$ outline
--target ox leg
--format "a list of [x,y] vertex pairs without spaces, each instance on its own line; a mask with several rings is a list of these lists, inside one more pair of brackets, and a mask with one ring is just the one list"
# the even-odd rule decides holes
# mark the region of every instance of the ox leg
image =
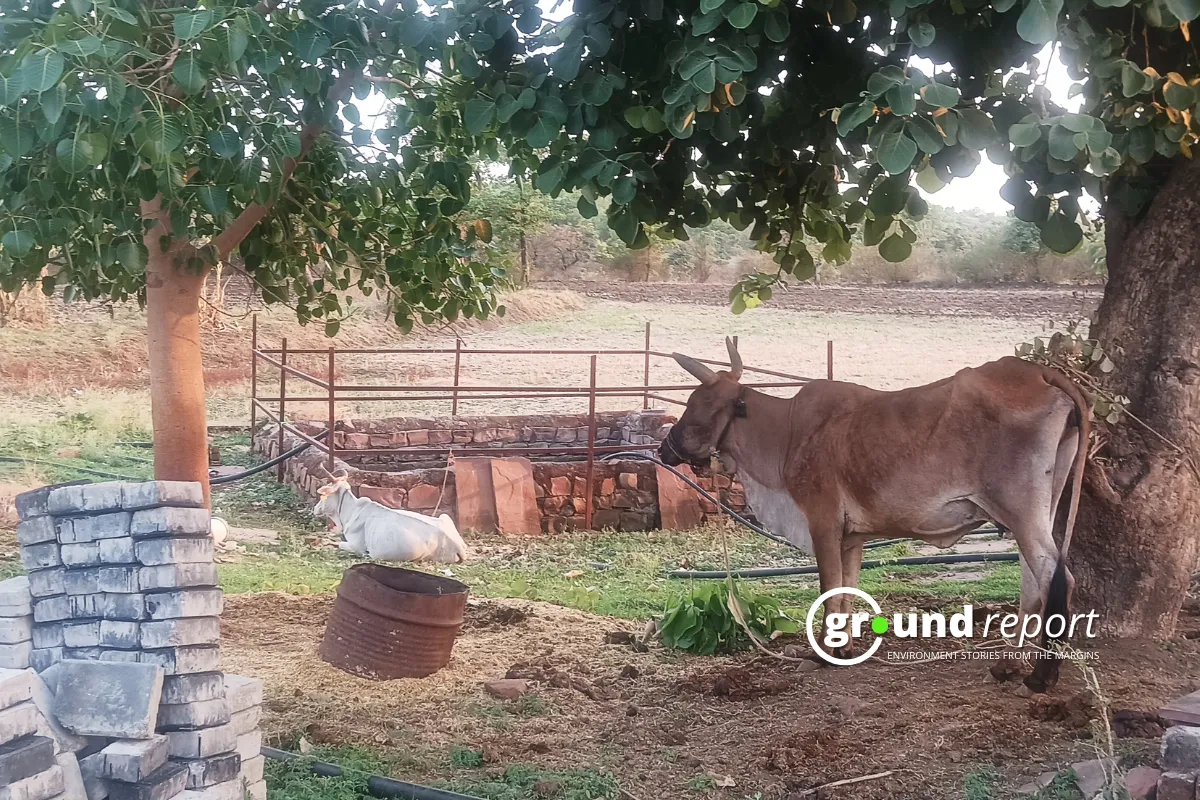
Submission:
[[[840,530],[827,530],[824,534],[815,528],[811,528],[814,553],[817,563],[821,594],[846,585],[843,575],[843,559]],[[827,599],[824,604],[822,626],[823,630],[831,614],[848,612],[847,598],[842,594]],[[838,658],[850,657],[852,645],[833,650],[830,654]]]

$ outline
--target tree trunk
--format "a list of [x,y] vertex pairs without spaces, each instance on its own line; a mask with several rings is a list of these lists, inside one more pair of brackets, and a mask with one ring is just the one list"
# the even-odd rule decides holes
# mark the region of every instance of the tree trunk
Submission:
[[151,247],[147,268],[147,330],[154,446],[155,479],[201,482],[207,506],[209,500],[206,407],[201,348],[199,303],[204,281],[204,274],[193,274],[176,265],[170,254],[161,252],[156,240]]
[[1093,333],[1116,365],[1104,388],[1130,399],[1129,411],[1146,425],[1127,418],[1104,429],[1105,443],[1089,467],[1070,559],[1076,580],[1074,611],[1097,610],[1105,632],[1119,636],[1172,637],[1191,574],[1200,558],[1200,390],[1200,163],[1177,157],[1163,186],[1141,217],[1127,218],[1111,202],[1105,211],[1109,279]]

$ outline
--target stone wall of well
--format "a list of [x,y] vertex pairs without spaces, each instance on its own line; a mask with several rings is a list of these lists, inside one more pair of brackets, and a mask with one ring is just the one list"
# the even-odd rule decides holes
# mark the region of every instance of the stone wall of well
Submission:
[[[586,414],[437,418],[393,418],[374,421],[354,420],[338,424],[333,435],[338,451],[333,472],[345,474],[356,495],[370,497],[387,506],[425,513],[446,513],[456,518],[455,470],[446,471],[444,455],[431,457],[439,466],[427,465],[408,455],[372,455],[371,451],[407,447],[519,448],[531,461],[543,533],[557,533],[585,527],[587,464],[582,460],[563,460],[564,456],[538,456],[538,449],[587,445],[588,423]],[[595,463],[593,473],[593,528],[631,531],[661,528],[660,491],[680,491],[676,484],[660,489],[658,470],[652,463],[631,460]],[[658,444],[674,420],[660,411],[642,412],[608,412],[597,415],[597,446]],[[311,449],[285,462],[284,481],[314,503],[319,488],[329,482],[326,454]],[[743,488],[726,476],[697,469],[696,482],[739,512],[747,511]],[[264,424],[254,433],[253,450],[266,459],[278,454],[278,427]],[[716,504],[700,498],[701,519],[720,515]],[[296,423],[311,436],[325,429],[321,422]],[[284,451],[303,443],[299,438],[285,433]]]

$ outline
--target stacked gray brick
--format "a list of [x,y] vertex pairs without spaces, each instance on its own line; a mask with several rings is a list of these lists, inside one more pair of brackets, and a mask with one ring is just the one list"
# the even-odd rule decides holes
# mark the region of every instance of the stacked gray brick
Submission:
[[[131,697],[122,705],[137,713],[90,708],[81,713],[58,709],[78,730],[92,733],[91,744],[111,744],[76,763],[80,797],[86,791],[87,800],[161,800],[177,796],[183,800],[242,800],[246,791],[259,800],[265,797],[258,725],[262,691],[258,681],[219,673],[219,616],[222,606],[206,512],[199,485],[173,482],[110,483],[48,487],[17,497],[18,535],[28,578],[16,579],[25,588],[24,603],[9,603],[0,583],[0,613],[27,617],[26,660],[69,695],[72,687],[59,685],[89,662],[129,662],[161,668],[154,698]],[[227,698],[226,677],[233,688]],[[132,691],[150,694],[146,687]]]
[[55,735],[56,727],[43,711],[45,688],[37,674],[29,668],[21,669],[0,669],[0,800],[85,800],[79,767],[74,752],[63,749]]

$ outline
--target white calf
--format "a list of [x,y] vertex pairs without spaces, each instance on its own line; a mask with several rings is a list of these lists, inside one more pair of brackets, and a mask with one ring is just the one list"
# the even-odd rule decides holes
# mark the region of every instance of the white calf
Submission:
[[452,519],[445,513],[436,518],[409,511],[389,508],[371,499],[355,497],[344,477],[337,477],[333,483],[319,489],[320,500],[314,509],[314,514],[332,521],[346,541],[339,543],[340,549],[376,559],[392,561],[430,561],[438,563],[458,563],[465,559],[467,548]]

